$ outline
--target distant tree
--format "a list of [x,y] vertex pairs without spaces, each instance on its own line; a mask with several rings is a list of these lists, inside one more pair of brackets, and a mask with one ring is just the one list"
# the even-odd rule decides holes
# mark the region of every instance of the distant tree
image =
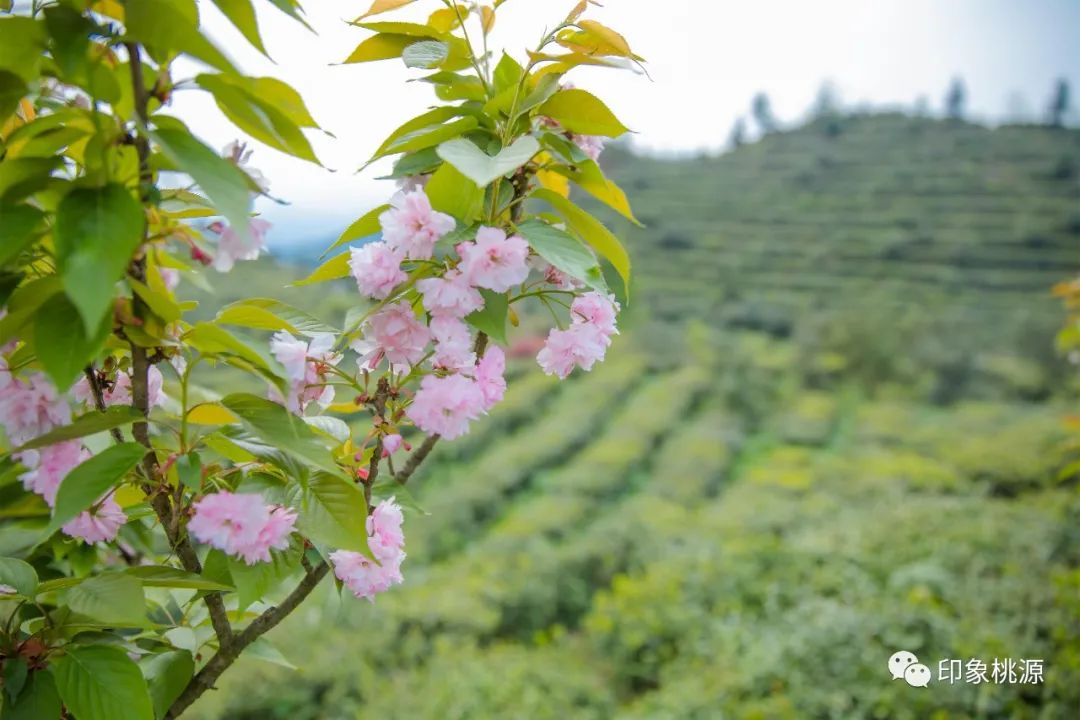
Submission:
[[745,134],[746,130],[744,118],[740,117],[736,119],[731,131],[728,140],[729,147],[738,148],[745,144]]
[[814,102],[812,110],[812,116],[816,118],[825,118],[834,116],[839,113],[839,102],[835,86],[829,81],[825,81],[820,87]]
[[760,128],[762,132],[766,134],[774,132],[778,129],[778,124],[771,108],[771,104],[766,94],[762,93],[757,93],[754,97],[752,103],[752,113],[756,122]]
[[950,86],[945,99],[946,111],[946,117],[950,119],[957,120],[963,119],[965,111],[966,97],[966,89],[963,81],[959,78],[955,78],[952,82]]
[[926,95],[919,95],[916,99],[913,109],[913,113],[915,117],[924,118],[929,115],[929,101]]
[[1057,81],[1048,111],[1048,121],[1051,126],[1056,127],[1062,127],[1064,124],[1064,118],[1069,109],[1070,101],[1070,89],[1067,79],[1061,78]]

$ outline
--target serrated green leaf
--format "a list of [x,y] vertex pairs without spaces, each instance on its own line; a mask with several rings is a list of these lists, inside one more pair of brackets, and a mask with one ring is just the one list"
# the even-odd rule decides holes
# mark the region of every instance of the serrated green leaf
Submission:
[[227,557],[229,573],[235,585],[238,596],[238,610],[243,611],[253,603],[264,598],[283,582],[300,569],[300,551],[291,549],[285,551],[271,551],[271,562],[258,562],[250,566],[243,560],[231,556]]
[[257,438],[322,470],[340,476],[342,472],[323,442],[303,420],[276,403],[248,393],[235,393],[227,396],[221,400],[222,404],[237,415],[241,421]]
[[539,220],[531,219],[517,226],[518,233],[526,239],[533,250],[554,267],[572,277],[584,282],[595,289],[606,293],[607,289],[599,264],[594,254],[583,242],[563,231]]
[[65,291],[81,315],[87,335],[98,328],[106,311],[112,308],[115,284],[123,275],[132,255],[143,240],[145,223],[142,206],[124,186],[115,183],[96,188],[76,188],[67,193],[58,206],[53,234],[57,252],[59,269]]
[[409,45],[403,50],[402,59],[407,67],[429,69],[437,66],[444,62],[449,55],[449,47],[447,43],[435,40],[423,40]]
[[179,697],[194,675],[195,665],[191,652],[185,650],[174,650],[145,656],[139,661],[139,666],[148,686],[156,719],[161,720],[175,700]]
[[479,289],[484,299],[484,308],[469,315],[465,319],[470,325],[487,334],[494,340],[503,345],[507,344],[506,333],[509,306],[506,293],[498,293],[485,289]]
[[142,584],[139,579],[127,574],[115,572],[108,572],[87,579],[69,590],[66,597],[67,604],[74,611],[110,625],[123,626],[143,626],[146,622],[146,602]]
[[631,271],[630,258],[622,244],[601,222],[569,200],[554,192],[546,189],[538,189],[533,192],[533,196],[550,204],[565,218],[569,226],[600,254],[610,262],[623,280],[629,295]]
[[587,91],[575,88],[561,90],[553,95],[537,109],[538,114],[551,118],[557,121],[566,129],[572,132],[587,135],[598,135],[617,138],[628,131],[604,103]]
[[294,283],[293,286],[301,286],[318,283],[341,278],[348,276],[350,272],[349,263],[350,255],[347,251],[340,254],[329,259],[321,265],[307,277]]
[[160,58],[176,53],[183,52],[223,72],[237,73],[235,66],[199,29],[197,7],[194,0],[175,0],[165,3],[155,0],[126,0],[124,5],[126,33],[129,38],[143,43],[151,49],[156,57]]
[[370,555],[367,543],[366,516],[367,508],[363,493],[355,483],[340,476],[323,473],[315,473],[304,486],[299,483],[290,487],[288,504],[298,512],[297,526],[306,537],[329,546]]
[[65,295],[54,295],[40,307],[33,326],[33,337],[35,353],[56,387],[63,389],[69,388],[85,366],[95,357],[104,344],[112,327],[112,315],[107,313],[101,317],[98,328],[91,334],[87,334],[79,311]]
[[9,705],[5,705],[3,712],[3,720],[60,720],[62,709],[62,705],[52,673],[46,670],[38,670],[30,673],[18,698]]
[[45,217],[44,213],[37,208],[27,204],[13,205],[0,203],[0,266],[6,265],[17,257],[22,251],[31,246],[39,236]]
[[172,128],[160,128],[152,134],[164,153],[181,171],[190,175],[214,205],[215,209],[228,220],[233,230],[243,238],[250,237],[250,219],[251,193],[247,177],[241,170],[185,131]]
[[468,225],[480,215],[484,198],[483,190],[449,163],[444,163],[431,177],[425,188],[425,192],[435,210],[451,215],[462,224]]
[[123,572],[138,579],[144,587],[160,587],[190,589],[227,592],[234,590],[233,586],[211,580],[197,574],[189,573],[181,569],[168,566],[138,566],[127,569]]
[[255,10],[250,0],[212,0],[218,8],[252,45],[264,55],[270,57],[260,36]]
[[146,682],[138,667],[121,648],[104,645],[83,646],[67,645],[64,653],[53,661],[51,668],[59,695],[70,712],[80,720],[154,720],[153,706]]
[[320,257],[324,257],[335,249],[353,240],[366,238],[380,231],[380,215],[391,207],[388,203],[373,209],[351,224],[339,237],[335,242],[324,251]]
[[122,405],[108,407],[105,411],[91,411],[74,419],[71,423],[61,426],[26,443],[15,450],[16,452],[43,447],[64,441],[88,436],[109,430],[116,427],[123,427],[143,418],[142,414],[133,407]]
[[48,532],[53,532],[91,506],[116,485],[146,454],[146,448],[137,443],[129,442],[110,446],[100,453],[87,459],[68,473],[62,481],[57,491],[53,513]]

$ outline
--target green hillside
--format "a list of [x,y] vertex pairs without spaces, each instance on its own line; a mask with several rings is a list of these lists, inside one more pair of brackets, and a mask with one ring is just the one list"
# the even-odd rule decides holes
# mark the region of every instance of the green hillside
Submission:
[[[429,515],[407,514],[406,583],[369,605],[333,589],[268,636],[285,657],[306,669],[299,675],[267,648],[196,705],[195,717],[252,719],[727,718],[1073,718],[1080,699],[1080,493],[1062,444],[1061,419],[1076,396],[1075,374],[1053,357],[1052,332],[1063,321],[1048,286],[1080,268],[1080,132],[1031,127],[994,129],[895,116],[826,119],[718,157],[677,160],[635,157],[615,147],[605,154],[607,169],[629,191],[644,230],[618,223],[633,250],[639,284],[608,362],[561,384],[543,376],[527,356],[516,361],[506,401],[461,441],[443,445],[409,487]],[[914,652],[936,672],[939,659],[1042,658],[1046,680],[1037,684],[937,684],[920,690],[889,678],[886,660],[898,648]],[[338,320],[355,297],[345,282],[337,291],[294,292],[289,300]],[[267,287],[301,271],[258,264],[238,269],[237,285]],[[510,340],[528,346],[527,321]]]

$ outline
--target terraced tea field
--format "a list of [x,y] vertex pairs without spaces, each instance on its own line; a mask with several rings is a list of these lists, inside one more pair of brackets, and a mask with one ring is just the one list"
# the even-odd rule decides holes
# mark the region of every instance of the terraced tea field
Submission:
[[[649,718],[1072,718],[1080,702],[1080,493],[1063,444],[1061,417],[1075,404],[1076,380],[1052,355],[1051,332],[1062,321],[1047,288],[1080,267],[1080,133],[1031,127],[994,130],[885,115],[843,120],[838,134],[821,123],[715,158],[677,161],[635,158],[611,149],[608,170],[625,185],[647,230],[627,229],[641,286],[607,363],[559,384],[526,360],[516,362],[506,400],[466,438],[441,446],[409,488],[428,515],[406,514],[406,582],[368,605],[325,585],[321,598],[268,636],[285,657],[306,668],[300,676],[272,652],[248,661],[196,707],[195,717],[326,719]],[[1042,684],[937,684],[920,691],[890,680],[885,661],[898,648],[910,649],[935,670],[942,659],[1041,658],[1047,669]],[[321,296],[327,318],[339,312],[349,295]]]

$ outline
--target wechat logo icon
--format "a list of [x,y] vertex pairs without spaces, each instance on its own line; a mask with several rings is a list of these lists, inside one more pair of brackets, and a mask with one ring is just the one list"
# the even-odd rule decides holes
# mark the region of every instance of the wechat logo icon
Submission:
[[893,680],[902,679],[914,687],[925,687],[929,684],[931,677],[931,672],[928,666],[921,664],[915,654],[908,651],[899,651],[892,654],[888,661],[888,668]]

